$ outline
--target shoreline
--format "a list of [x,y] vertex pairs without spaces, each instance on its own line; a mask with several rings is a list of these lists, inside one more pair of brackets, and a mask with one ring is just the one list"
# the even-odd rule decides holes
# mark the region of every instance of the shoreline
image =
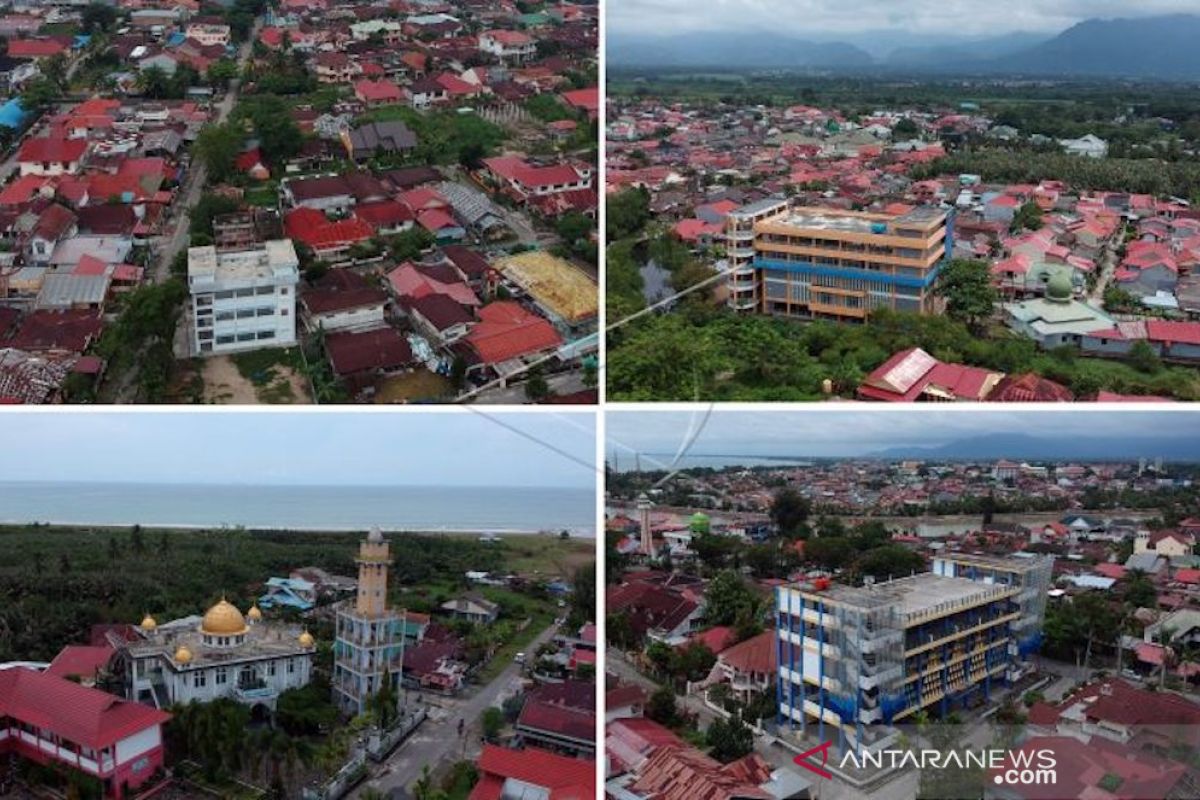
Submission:
[[[43,530],[90,528],[100,530],[130,530],[136,526],[145,531],[162,531],[219,533],[240,530],[250,533],[280,533],[285,532],[352,535],[368,532],[369,528],[315,526],[270,525],[241,525],[190,523],[124,522],[96,522],[37,520],[25,521],[0,519],[0,534],[11,528],[36,528]],[[390,527],[379,524],[379,529],[386,534],[438,535],[483,537],[488,536],[508,537],[513,536],[558,538],[562,530],[567,530],[571,539],[595,540],[595,531],[566,527],[554,529],[487,529]]]

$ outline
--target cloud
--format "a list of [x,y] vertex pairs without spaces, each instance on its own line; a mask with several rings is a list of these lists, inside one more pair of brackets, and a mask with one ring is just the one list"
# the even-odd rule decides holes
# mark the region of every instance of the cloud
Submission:
[[593,486],[596,480],[594,413],[531,413],[455,410],[324,413],[289,413],[201,412],[159,413],[113,410],[84,413],[35,411],[9,414],[4,432],[5,458],[0,459],[0,481],[138,482],[333,485]]
[[1013,0],[1001,3],[981,0],[790,0],[767,2],[760,0],[718,0],[698,6],[693,0],[605,0],[609,36],[624,32],[646,35],[719,30],[761,30],[819,39],[835,35],[860,35],[875,32],[904,33],[918,35],[993,36],[1016,31],[1056,33],[1084,19],[1197,12],[1196,0],[1144,0],[1135,6],[1124,0]]
[[[696,455],[787,455],[799,457],[854,456],[907,445],[931,447],[963,439],[1004,434],[1084,441],[1117,433],[1124,439],[1168,439],[1175,433],[1200,433],[1200,414],[1185,411],[1121,412],[1082,409],[1003,411],[965,409],[884,408],[848,411],[817,408],[810,410],[715,410],[687,452]],[[635,452],[656,454],[659,461],[668,462],[703,420],[701,412],[609,411],[606,423],[606,453],[627,461]]]

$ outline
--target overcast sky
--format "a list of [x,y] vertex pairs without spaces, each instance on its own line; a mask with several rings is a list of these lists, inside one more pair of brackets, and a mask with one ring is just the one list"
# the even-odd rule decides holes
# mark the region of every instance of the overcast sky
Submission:
[[594,413],[499,413],[455,409],[444,412],[342,413],[157,413],[104,411],[97,413],[6,413],[0,448],[0,480],[349,485],[513,486],[595,487],[595,432]]
[[1172,13],[1197,13],[1197,0],[1143,0],[1137,4],[1122,0],[887,0],[710,0],[699,4],[693,0],[604,0],[609,36],[627,32],[645,35],[664,35],[701,30],[761,30],[825,39],[824,34],[854,35],[880,31],[953,36],[996,36],[1016,31],[1056,33],[1084,19],[1143,16]]
[[606,418],[606,453],[610,459],[614,452],[623,463],[631,459],[633,452],[676,455],[687,441],[695,440],[687,451],[691,456],[710,455],[821,457],[856,456],[904,446],[932,447],[960,440],[998,435],[1020,435],[1067,441],[1096,441],[1096,437],[1119,438],[1123,442],[1136,440],[1161,441],[1200,437],[1200,413],[1191,411],[1119,412],[1086,410],[1074,405],[1062,411],[992,411],[958,407],[949,409],[909,406],[900,409],[880,408],[829,411],[816,408],[810,411],[753,411],[715,410],[706,418],[703,412],[608,411]]

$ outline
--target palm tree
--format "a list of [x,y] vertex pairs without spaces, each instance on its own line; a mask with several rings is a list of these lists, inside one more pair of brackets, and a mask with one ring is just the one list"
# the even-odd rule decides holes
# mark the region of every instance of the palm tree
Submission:
[[1174,665],[1176,654],[1174,650],[1170,645],[1174,637],[1174,630],[1166,626],[1161,626],[1154,638],[1155,638],[1162,648],[1162,654],[1159,675],[1159,689],[1165,688],[1166,675],[1168,667]]

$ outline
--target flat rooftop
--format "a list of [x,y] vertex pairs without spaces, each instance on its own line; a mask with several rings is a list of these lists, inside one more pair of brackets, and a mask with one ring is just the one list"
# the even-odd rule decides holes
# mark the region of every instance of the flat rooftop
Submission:
[[1035,554],[1015,554],[1008,556],[1002,556],[986,554],[976,554],[957,552],[947,552],[943,551],[935,556],[935,560],[940,559],[951,561],[958,563],[1007,570],[1013,572],[1024,572],[1040,567],[1048,560],[1046,556]]
[[[819,207],[793,207],[783,218],[769,220],[769,224],[779,224],[800,228],[870,234],[884,234],[893,233],[892,226],[910,224],[915,227],[924,228],[945,217],[945,212],[933,207],[926,206],[915,208],[901,215],[848,211],[840,209]],[[878,230],[882,224],[885,230]]]
[[236,647],[220,648],[205,647],[199,628],[199,618],[184,618],[184,622],[193,624],[173,626],[164,632],[161,625],[157,632],[143,641],[130,644],[128,648],[131,655],[138,658],[153,657],[164,657],[175,664],[174,656],[179,646],[186,646],[194,656],[190,666],[197,667],[216,665],[250,659],[273,658],[303,655],[312,652],[300,646],[298,639],[303,630],[300,626],[265,621],[252,624],[244,644]]
[[766,211],[771,210],[787,203],[787,199],[782,197],[769,197],[742,206],[730,212],[729,216],[744,217],[753,216]]
[[230,280],[271,279],[281,272],[298,272],[298,259],[293,243],[290,239],[268,241],[246,250],[218,252],[214,245],[188,248],[188,278],[200,278]]
[[965,578],[943,577],[929,572],[861,587],[833,585],[821,592],[799,586],[802,592],[866,611],[892,606],[902,617],[909,618],[931,614],[937,615],[954,613],[958,609],[1001,597],[1014,592],[1010,587],[983,583]]

